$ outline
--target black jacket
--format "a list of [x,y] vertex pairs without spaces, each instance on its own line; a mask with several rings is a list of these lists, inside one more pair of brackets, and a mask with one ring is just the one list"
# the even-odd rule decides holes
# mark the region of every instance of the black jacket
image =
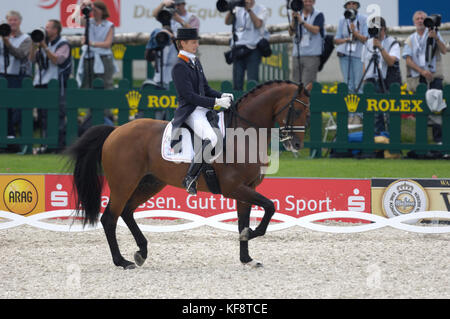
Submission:
[[221,93],[210,88],[205,77],[201,64],[197,58],[196,66],[194,66],[190,60],[186,61],[179,57],[177,62],[172,69],[172,77],[178,96],[178,107],[175,111],[173,123],[173,128],[178,128],[183,124],[186,119],[195,109],[198,106],[209,108],[213,108],[215,104],[215,98],[221,98]]

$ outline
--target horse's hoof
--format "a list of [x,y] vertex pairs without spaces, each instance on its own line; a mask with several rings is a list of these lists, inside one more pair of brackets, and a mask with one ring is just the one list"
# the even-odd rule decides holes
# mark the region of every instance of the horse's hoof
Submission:
[[147,258],[142,257],[141,253],[138,250],[134,255],[134,259],[137,266],[139,266],[139,267],[143,265],[146,259]]
[[129,270],[137,268],[136,267],[135,263],[129,262],[131,261],[124,260],[121,262],[116,266],[121,267],[125,270]]
[[250,239],[250,235],[251,229],[247,227],[245,228],[241,231],[241,232],[239,236],[239,240],[242,241],[248,241]]
[[263,264],[262,263],[258,261],[252,260],[252,261],[245,263],[242,264],[246,267],[255,268],[262,268],[263,266]]

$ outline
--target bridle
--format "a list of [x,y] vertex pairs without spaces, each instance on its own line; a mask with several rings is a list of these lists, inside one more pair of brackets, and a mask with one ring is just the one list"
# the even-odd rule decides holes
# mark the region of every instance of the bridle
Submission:
[[[281,121],[286,125],[280,127],[280,142],[284,142],[292,139],[294,133],[304,133],[306,129],[305,126],[296,126],[292,124],[297,118],[301,116],[302,112],[301,110],[296,110],[294,107],[294,103],[297,102],[303,105],[308,109],[310,105],[298,99],[297,96],[302,92],[303,88],[303,84],[301,82],[300,84],[296,84],[298,87],[292,99],[284,106],[278,111],[274,114],[273,118],[275,119],[285,110],[289,107],[285,120]],[[259,127],[259,126],[245,118],[241,116],[235,108],[231,107],[229,110],[233,113],[233,115],[242,120],[253,127]]]
[[298,88],[290,102],[284,106],[278,111],[274,115],[275,120],[284,110],[288,109],[286,117],[282,122],[285,126],[280,126],[280,142],[285,142],[292,139],[294,133],[303,133],[307,130],[305,126],[297,126],[293,125],[294,121],[301,116],[303,110],[296,110],[294,107],[294,103],[297,102],[303,105],[308,109],[310,105],[302,101],[297,98],[297,95],[300,94],[303,89],[303,84],[299,84]]

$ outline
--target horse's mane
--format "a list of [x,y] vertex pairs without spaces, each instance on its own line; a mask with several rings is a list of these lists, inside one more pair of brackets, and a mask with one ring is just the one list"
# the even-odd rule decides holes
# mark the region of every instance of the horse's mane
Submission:
[[271,80],[258,85],[244,95],[236,101],[236,107],[238,107],[248,98],[254,96],[257,92],[262,93],[258,91],[264,91],[269,88],[273,86],[271,85],[278,84],[276,85],[283,84],[291,84],[298,85],[298,83],[288,80]]

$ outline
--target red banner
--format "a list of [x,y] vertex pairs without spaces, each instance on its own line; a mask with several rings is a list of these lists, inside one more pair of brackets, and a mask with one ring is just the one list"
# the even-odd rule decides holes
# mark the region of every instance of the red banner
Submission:
[[[353,211],[371,213],[371,180],[320,179],[271,178],[265,180],[256,190],[274,202],[277,213],[286,214],[293,217],[300,217],[314,213],[334,211]],[[136,211],[161,210],[183,211],[207,217],[236,210],[235,200],[216,195],[201,192],[196,196],[189,195],[184,189],[167,186],[164,190],[141,205]],[[45,181],[46,189],[46,211],[62,209],[73,209],[75,205],[75,200],[72,188],[72,175],[46,175]],[[102,194],[102,212],[109,201],[109,189],[105,182],[105,188]],[[262,208],[254,206],[253,209],[261,210]]]

